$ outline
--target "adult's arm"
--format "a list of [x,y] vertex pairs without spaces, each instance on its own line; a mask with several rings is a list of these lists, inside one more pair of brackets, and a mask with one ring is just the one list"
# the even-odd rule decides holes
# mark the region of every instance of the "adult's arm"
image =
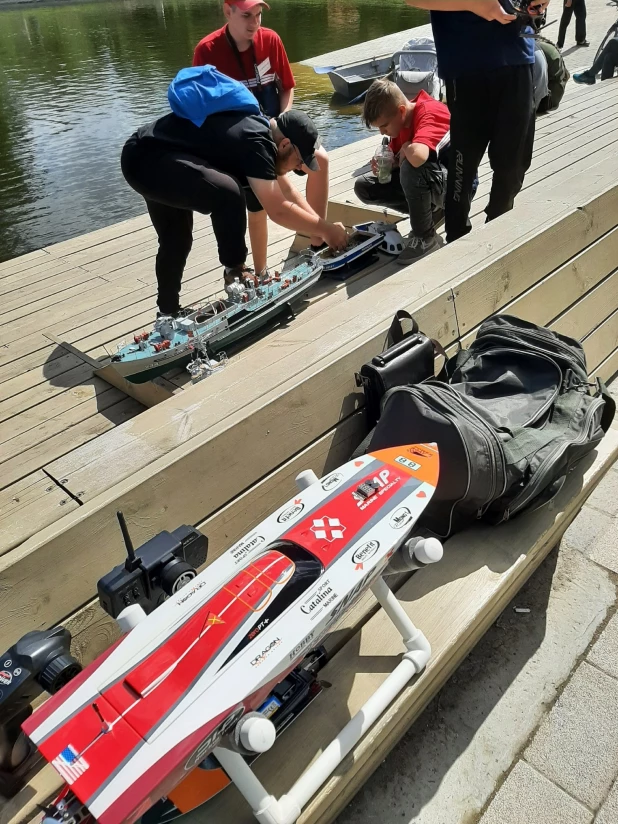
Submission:
[[344,226],[339,223],[335,224],[327,222],[314,213],[312,214],[292,199],[285,195],[279,180],[267,180],[248,178],[249,184],[269,217],[276,223],[284,227],[310,237],[315,236],[321,237],[330,247],[337,250],[345,248],[347,244],[347,234]]
[[490,21],[495,20],[504,24],[509,23],[516,19],[516,16],[507,14],[498,0],[406,0],[407,4],[414,7],[432,11],[458,12],[465,11],[472,12],[485,19]]
[[284,199],[294,203],[306,212],[311,216],[319,217],[315,211],[309,204],[305,197],[290,183],[290,179],[288,175],[284,175],[277,178],[277,181],[282,192]]

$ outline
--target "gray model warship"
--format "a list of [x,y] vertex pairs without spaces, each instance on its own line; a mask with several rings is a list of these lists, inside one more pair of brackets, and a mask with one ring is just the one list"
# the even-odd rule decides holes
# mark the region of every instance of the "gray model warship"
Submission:
[[264,326],[278,316],[293,316],[295,306],[303,300],[308,290],[319,279],[324,265],[319,256],[303,252],[289,269],[259,279],[252,275],[245,277],[242,283],[237,279],[225,287],[225,293],[205,299],[197,308],[185,312],[183,317],[159,316],[152,331],[135,334],[133,343],[119,346],[117,353],[111,358],[111,365],[125,378],[134,383],[143,383],[170,370],[196,360],[198,365],[209,364],[213,371],[219,371],[211,359],[215,353]]

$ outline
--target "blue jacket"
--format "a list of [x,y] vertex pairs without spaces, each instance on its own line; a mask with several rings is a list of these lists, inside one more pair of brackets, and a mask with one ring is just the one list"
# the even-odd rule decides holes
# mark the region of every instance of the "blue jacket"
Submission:
[[202,126],[208,116],[221,112],[236,111],[259,115],[260,107],[254,95],[241,83],[221,73],[212,64],[182,69],[168,87],[168,98],[172,111],[178,116],[189,120],[198,127]]

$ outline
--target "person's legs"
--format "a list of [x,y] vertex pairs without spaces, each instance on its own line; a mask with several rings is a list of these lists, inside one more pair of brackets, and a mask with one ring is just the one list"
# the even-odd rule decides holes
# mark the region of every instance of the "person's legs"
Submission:
[[408,204],[412,232],[416,237],[423,238],[432,237],[435,233],[433,218],[433,210],[442,205],[444,199],[445,177],[443,170],[438,162],[429,160],[421,166],[416,168],[404,159],[400,171],[400,179],[402,188]]
[[[307,173],[306,198],[308,203],[312,208],[321,218],[326,219],[329,190],[329,158],[325,148],[321,147],[315,152],[315,156],[318,161],[320,169],[316,173],[304,168]],[[322,238],[316,236],[310,239],[311,245],[320,246],[322,243]]]
[[490,138],[490,123],[492,112],[486,101],[487,73],[464,76],[456,80],[447,82],[447,101],[451,115],[449,161],[445,205],[445,221],[447,242],[452,242],[465,235],[471,230],[469,215],[477,171]]
[[564,5],[559,27],[559,32],[557,42],[556,44],[559,49],[563,49],[567,30],[572,18],[574,9],[572,4],[569,6]]
[[494,112],[494,127],[489,146],[489,158],[493,176],[490,198],[486,209],[487,221],[494,219],[513,208],[514,200],[522,187],[525,175],[531,163],[535,129],[532,70],[530,65],[506,67],[493,74],[493,93],[488,103]]
[[[164,294],[166,303],[160,307],[161,311],[170,311],[173,293],[178,298],[184,265],[181,261],[183,254],[185,261],[190,247],[187,243],[188,223],[170,210],[210,214],[218,247],[219,259],[226,268],[243,265],[247,255],[245,240],[246,224],[245,196],[242,187],[234,178],[212,168],[201,159],[188,154],[148,147],[131,141],[124,146],[121,160],[122,170],[128,184],[146,199],[151,217],[154,203],[168,208],[168,211],[154,209],[157,222],[161,230],[157,260],[157,276],[160,294]],[[170,224],[182,226],[180,243],[176,239],[175,232],[169,229]]]
[[408,204],[401,185],[399,169],[393,169],[390,183],[380,184],[376,176],[372,174],[364,175],[356,178],[354,188],[355,194],[363,203],[392,209],[408,214]]
[[575,16],[576,23],[575,28],[575,35],[576,43],[579,45],[587,44],[586,35],[586,20],[587,12],[585,0],[573,0],[573,9]]
[[179,298],[183,273],[192,244],[193,212],[161,204],[154,201],[146,200],[149,215],[158,237],[158,250],[155,263],[155,269],[158,286],[157,306],[162,314],[177,314],[180,309]]
[[614,38],[608,42],[603,51],[602,56],[601,80],[607,80],[613,78],[616,68],[618,65],[618,38]]

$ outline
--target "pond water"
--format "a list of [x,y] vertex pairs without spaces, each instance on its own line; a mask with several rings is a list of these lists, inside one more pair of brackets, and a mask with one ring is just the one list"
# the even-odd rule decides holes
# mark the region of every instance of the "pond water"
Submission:
[[[119,169],[119,152],[126,138],[137,127],[168,111],[166,96],[167,85],[179,69],[190,64],[194,45],[206,34],[223,24],[220,0],[103,0],[93,3],[0,5],[0,261],[29,251],[143,213],[143,201],[125,184]],[[425,15],[406,6],[403,0],[273,0],[270,12],[264,13],[264,24],[280,32],[292,63],[424,23]],[[329,79],[303,66],[293,66],[297,79],[296,102],[316,120],[325,146],[331,149],[368,135],[360,122],[358,107],[342,109],[333,104]]]

